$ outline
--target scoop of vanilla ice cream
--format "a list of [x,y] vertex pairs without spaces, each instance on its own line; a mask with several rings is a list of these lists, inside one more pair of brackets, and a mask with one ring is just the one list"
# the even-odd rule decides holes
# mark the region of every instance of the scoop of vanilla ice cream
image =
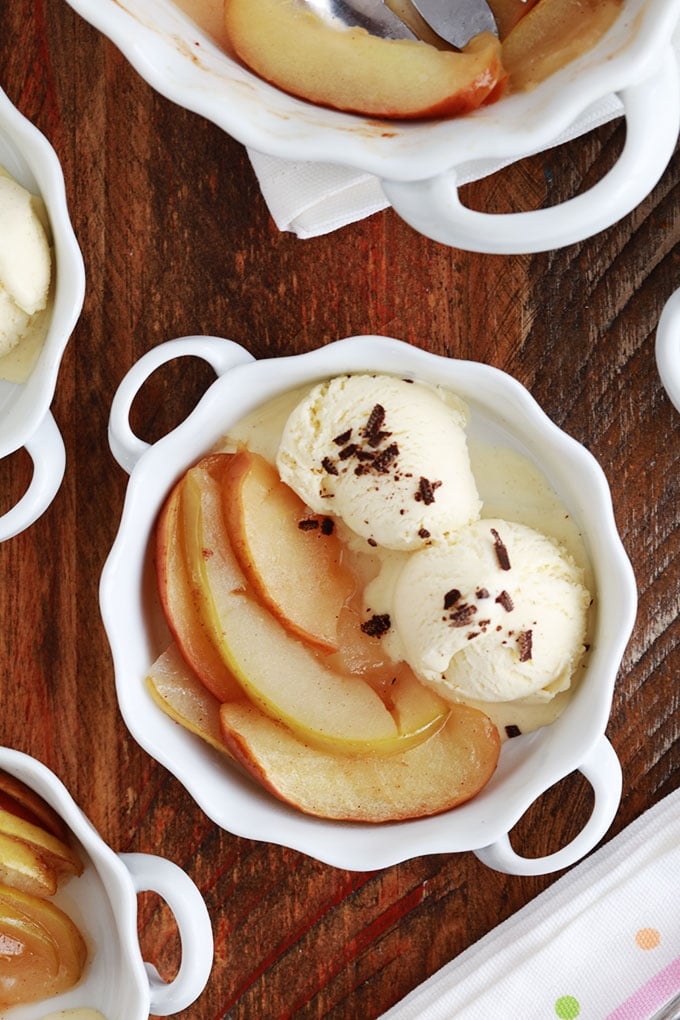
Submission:
[[583,583],[583,574],[564,548],[546,536],[526,526],[497,519],[481,519],[457,531],[445,545],[424,549],[407,558],[394,586],[390,616],[407,662],[418,676],[443,694],[459,700],[508,701],[523,698],[548,699],[570,686],[576,668],[583,654],[590,595]]
[[360,537],[388,549],[411,550],[445,539],[456,529],[478,517],[481,506],[469,460],[465,430],[468,415],[462,402],[444,400],[434,388],[395,377],[363,374],[336,377],[315,386],[290,414],[283,431],[276,462],[281,477],[315,512],[335,515]]
[[41,200],[33,195],[10,176],[0,166],[0,356],[14,348],[30,329],[32,317],[47,307],[51,273],[51,256]]

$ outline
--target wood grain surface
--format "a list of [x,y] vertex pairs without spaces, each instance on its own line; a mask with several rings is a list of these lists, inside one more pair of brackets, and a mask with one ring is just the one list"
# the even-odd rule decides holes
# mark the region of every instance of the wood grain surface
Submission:
[[[307,351],[340,336],[365,332],[391,335],[433,352],[488,362],[518,377],[555,421],[596,455],[611,484],[617,522],[638,579],[640,613],[618,677],[608,734],[624,766],[623,798],[608,839],[679,784],[680,566],[680,418],[662,389],[654,359],[655,330],[663,304],[680,282],[680,160],[677,154],[653,193],[623,221],[589,241],[542,255],[499,257],[448,249],[417,235],[389,210],[322,238],[303,241],[276,231],[243,147],[212,125],[165,100],[144,82],[115,48],[60,0],[6,0],[0,6],[0,84],[14,103],[48,136],[62,162],[70,211],[86,264],[87,291],[83,312],[63,360],[52,410],[65,438],[68,470],[52,507],[26,532],[0,546],[0,743],[35,755],[55,771],[112,848],[164,854],[188,871],[204,895],[215,926],[216,958],[211,980],[199,1001],[180,1015],[187,1020],[274,1018],[373,1018],[548,886],[557,876],[518,879],[486,870],[472,854],[426,856],[374,873],[351,873],[323,865],[296,852],[239,838],[214,826],[173,776],[149,757],[130,736],[118,712],[110,653],[98,611],[98,578],[118,527],[127,478],[108,451],[106,432],[111,399],[123,374],[146,350],[173,336],[207,333],[235,339],[259,358]],[[568,197],[599,178],[621,149],[625,128],[614,122],[569,145],[516,165],[466,189],[469,203],[487,209],[533,208]],[[544,796],[517,825],[512,842],[531,855],[554,850],[579,832],[592,800],[587,782],[574,774]],[[180,374],[170,367],[151,379],[134,410],[134,426],[145,439],[156,440],[186,416],[213,377],[203,362],[188,360]],[[144,951],[167,978],[176,970],[180,950],[172,918],[157,897],[140,897],[139,928]],[[0,511],[18,499],[30,477],[30,459],[21,451],[0,463]]]

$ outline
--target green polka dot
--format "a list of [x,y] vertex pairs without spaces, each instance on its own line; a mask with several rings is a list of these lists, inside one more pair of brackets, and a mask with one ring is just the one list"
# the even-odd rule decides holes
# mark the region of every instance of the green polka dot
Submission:
[[555,1004],[555,1014],[562,1020],[575,1020],[580,1014],[580,1005],[577,999],[572,996],[568,995],[559,998]]

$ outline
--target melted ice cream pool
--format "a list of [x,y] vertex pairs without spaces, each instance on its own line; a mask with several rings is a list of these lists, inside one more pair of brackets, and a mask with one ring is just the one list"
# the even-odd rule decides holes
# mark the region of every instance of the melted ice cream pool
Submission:
[[40,1019],[43,1020],[107,1020],[99,1010],[88,1007],[77,1007],[51,1013]]
[[[594,582],[583,538],[577,525],[542,472],[532,462],[510,446],[490,444],[475,437],[474,433],[468,435],[469,457],[482,505],[481,517],[516,521],[548,536],[563,546],[583,573],[584,583],[592,593]],[[275,465],[281,434],[292,411],[313,387],[305,386],[279,396],[252,411],[232,427],[219,449],[232,453],[242,444]],[[465,698],[465,703],[479,709],[492,719],[503,738],[534,730],[553,722],[562,712],[585,670],[588,658],[587,651],[579,663],[569,689],[559,692],[549,701],[530,698],[504,702],[475,701]],[[375,561],[375,566],[367,571],[368,575],[377,574],[376,581],[366,587],[373,612],[380,612],[381,598],[387,599],[391,582],[390,573],[400,571],[405,553],[377,548],[367,549],[365,540],[353,535],[339,523],[338,533],[350,548]],[[437,388],[441,396],[447,397],[447,391]],[[451,399],[458,402],[459,398],[451,394]],[[592,612],[588,624],[592,628]],[[591,641],[587,633],[586,645]]]

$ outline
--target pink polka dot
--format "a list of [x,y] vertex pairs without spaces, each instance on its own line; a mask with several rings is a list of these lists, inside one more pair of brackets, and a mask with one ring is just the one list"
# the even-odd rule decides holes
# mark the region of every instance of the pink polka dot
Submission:
[[654,928],[647,927],[639,929],[636,933],[635,937],[635,941],[638,947],[643,950],[650,950],[655,948],[660,944],[661,938],[660,932]]

